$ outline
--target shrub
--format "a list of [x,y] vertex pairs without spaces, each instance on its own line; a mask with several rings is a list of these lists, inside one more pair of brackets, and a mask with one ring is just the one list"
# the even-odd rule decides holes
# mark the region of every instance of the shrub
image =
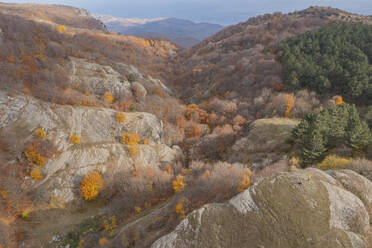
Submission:
[[67,29],[65,25],[60,25],[57,27],[57,31],[60,33],[62,33],[66,31]]
[[41,175],[41,171],[40,168],[36,167],[38,168],[33,169],[30,173],[30,177],[35,180],[40,180],[44,177]]
[[117,112],[115,115],[115,119],[118,123],[122,123],[126,121],[126,117],[124,113],[120,112]]
[[73,144],[79,144],[80,143],[80,139],[78,135],[74,134],[76,135],[72,135],[70,138],[70,143]]
[[105,231],[109,233],[113,231],[114,229],[118,227],[116,217],[115,215],[114,215],[109,218],[110,219],[105,219],[104,222],[104,227]]
[[244,171],[243,176],[242,174],[241,179],[238,186],[238,192],[242,192],[247,189],[249,188],[250,184],[250,178],[252,174],[251,170],[247,168]]
[[39,139],[44,139],[46,138],[46,134],[44,130],[40,128],[39,128],[35,130],[34,133]]
[[330,155],[326,157],[321,163],[317,164],[317,167],[323,170],[342,169],[343,169],[352,162],[348,159],[338,157],[334,155]]
[[136,78],[134,74],[132,73],[130,73],[127,78],[130,83],[132,83],[136,81]]
[[30,218],[30,214],[29,210],[23,210],[21,214],[21,218],[24,220],[29,220]]
[[135,104],[133,103],[132,103],[129,108],[131,112],[136,112],[137,110],[137,108]]
[[180,219],[182,219],[186,218],[186,214],[188,211],[187,207],[190,203],[189,199],[185,197],[183,198],[177,202],[176,207],[175,205],[175,210],[178,215]]
[[128,145],[136,145],[138,144],[140,140],[140,136],[138,134],[134,133],[123,133],[121,137],[121,143]]
[[45,158],[39,154],[36,150],[34,145],[30,145],[26,150],[24,153],[28,161],[32,164],[38,165],[39,166],[43,166],[45,163]]
[[105,92],[103,98],[106,103],[111,104],[114,102],[114,97],[111,92],[107,92],[109,91]]
[[96,171],[91,171],[87,173],[83,179],[80,184],[80,190],[82,197],[87,201],[95,200],[98,195],[100,190],[104,187],[103,181],[101,175]]
[[188,124],[185,130],[185,134],[187,138],[201,137],[200,136],[202,135],[202,130],[200,125],[196,123],[192,122]]
[[181,192],[185,187],[184,176],[180,175],[178,175],[174,181],[172,183],[174,192],[177,193]]

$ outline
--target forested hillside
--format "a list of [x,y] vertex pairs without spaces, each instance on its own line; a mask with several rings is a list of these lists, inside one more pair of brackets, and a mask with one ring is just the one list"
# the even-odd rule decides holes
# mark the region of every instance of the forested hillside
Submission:
[[284,81],[288,89],[299,90],[305,88],[313,90],[322,95],[329,94],[336,94],[344,96],[347,100],[366,104],[371,103],[372,95],[372,67],[371,63],[372,59],[372,27],[369,25],[353,23],[345,23],[341,24],[332,24],[318,30],[309,32],[305,34],[287,39],[281,42],[279,46],[280,55],[279,59],[283,66]]

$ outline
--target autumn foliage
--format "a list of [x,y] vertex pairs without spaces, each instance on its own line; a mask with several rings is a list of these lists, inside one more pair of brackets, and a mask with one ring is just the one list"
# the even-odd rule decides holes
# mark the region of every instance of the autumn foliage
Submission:
[[294,106],[294,98],[293,94],[287,94],[286,97],[286,104],[285,117],[289,118],[291,116],[291,112]]
[[126,121],[126,117],[124,113],[120,112],[117,112],[115,115],[115,119],[118,123],[122,123]]
[[95,199],[98,195],[100,190],[104,187],[103,181],[101,175],[96,171],[91,171],[87,173],[83,179],[80,184],[80,191],[82,196],[86,201],[90,201]]
[[238,186],[238,192],[241,192],[247,189],[248,188],[249,188],[251,182],[250,178],[252,174],[251,170],[247,168],[244,171],[244,172],[241,177],[241,179]]
[[180,175],[178,175],[174,181],[172,183],[174,192],[177,193],[181,192],[185,187],[184,176]]
[[343,99],[342,96],[337,96],[336,103],[336,105],[341,105],[343,103]]
[[134,133],[123,133],[121,137],[121,143],[123,143],[127,145],[136,145],[138,144],[140,140],[140,136],[138,134]]
[[339,157],[334,155],[328,155],[323,161],[317,165],[317,167],[323,170],[342,169],[343,169],[352,162],[351,161],[351,160],[344,158]]
[[43,166],[45,163],[45,158],[39,154],[35,147],[35,145],[33,144],[28,147],[24,153],[28,161],[32,164],[38,165],[39,166]]
[[78,135],[74,134],[76,135],[72,135],[70,138],[70,143],[73,144],[79,144],[80,143],[80,139]]
[[37,137],[41,139],[45,139],[46,138],[46,134],[44,130],[40,128],[39,128],[35,130],[34,133]]
[[32,179],[39,180],[43,178],[43,176],[41,174],[41,169],[38,167],[34,169],[30,172],[30,176]]
[[103,98],[106,103],[111,104],[114,102],[114,97],[111,92],[107,92],[109,91],[105,92]]

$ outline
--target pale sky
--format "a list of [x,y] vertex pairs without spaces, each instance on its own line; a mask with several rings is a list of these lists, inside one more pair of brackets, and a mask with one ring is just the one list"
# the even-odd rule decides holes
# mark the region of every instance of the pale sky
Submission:
[[372,15],[372,0],[257,0],[160,0],[60,0],[1,0],[10,3],[45,3],[69,5],[86,9],[95,14],[105,14],[119,17],[134,18],[174,17],[191,20],[199,22],[209,22],[227,25],[234,24],[246,20],[250,17],[261,14],[270,13],[278,11],[285,13],[306,8],[310,6],[329,6],[339,8],[354,13],[366,15]]

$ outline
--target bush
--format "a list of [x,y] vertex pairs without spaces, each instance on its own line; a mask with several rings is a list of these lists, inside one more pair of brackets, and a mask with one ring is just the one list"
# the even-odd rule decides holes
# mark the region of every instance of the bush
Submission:
[[138,134],[134,133],[123,133],[121,137],[121,143],[128,145],[136,145],[138,144],[140,140],[140,136]]
[[116,122],[121,123],[125,122],[126,121],[126,117],[124,113],[120,112],[118,112],[115,114],[115,118]]
[[136,105],[132,103],[129,108],[131,112],[136,112],[137,110],[137,109]]
[[130,83],[132,83],[136,81],[136,78],[134,74],[132,73],[130,73],[127,78]]
[[334,155],[330,155],[326,157],[321,163],[317,164],[317,167],[323,170],[342,169],[346,168],[350,163],[351,162],[349,159],[343,158],[338,157]]
[[80,184],[80,190],[82,197],[87,201],[95,200],[98,195],[100,190],[104,187],[103,181],[101,175],[96,171],[91,171],[87,173],[83,179]]
[[44,177],[41,175],[41,171],[40,168],[36,167],[38,168],[33,169],[30,173],[30,177],[33,179],[38,180],[40,180]]
[[178,175],[174,181],[172,183],[174,192],[177,193],[181,192],[184,188],[185,187],[184,176],[180,175]]
[[28,161],[32,164],[38,165],[39,166],[43,166],[45,163],[45,158],[38,153],[34,145],[30,145],[26,150],[24,153]]
[[241,177],[241,179],[238,186],[238,192],[242,192],[247,189],[249,188],[250,184],[251,183],[250,178],[252,174],[251,170],[247,168],[244,171],[244,172]]
[[107,92],[109,91],[105,92],[103,98],[106,103],[111,104],[114,102],[114,97],[111,92]]
[[80,139],[78,135],[74,134],[76,135],[72,135],[70,138],[70,143],[73,144],[79,144],[80,143]]
[[46,134],[44,130],[40,128],[39,128],[35,130],[34,133],[37,137],[41,139],[45,139],[46,138]]

